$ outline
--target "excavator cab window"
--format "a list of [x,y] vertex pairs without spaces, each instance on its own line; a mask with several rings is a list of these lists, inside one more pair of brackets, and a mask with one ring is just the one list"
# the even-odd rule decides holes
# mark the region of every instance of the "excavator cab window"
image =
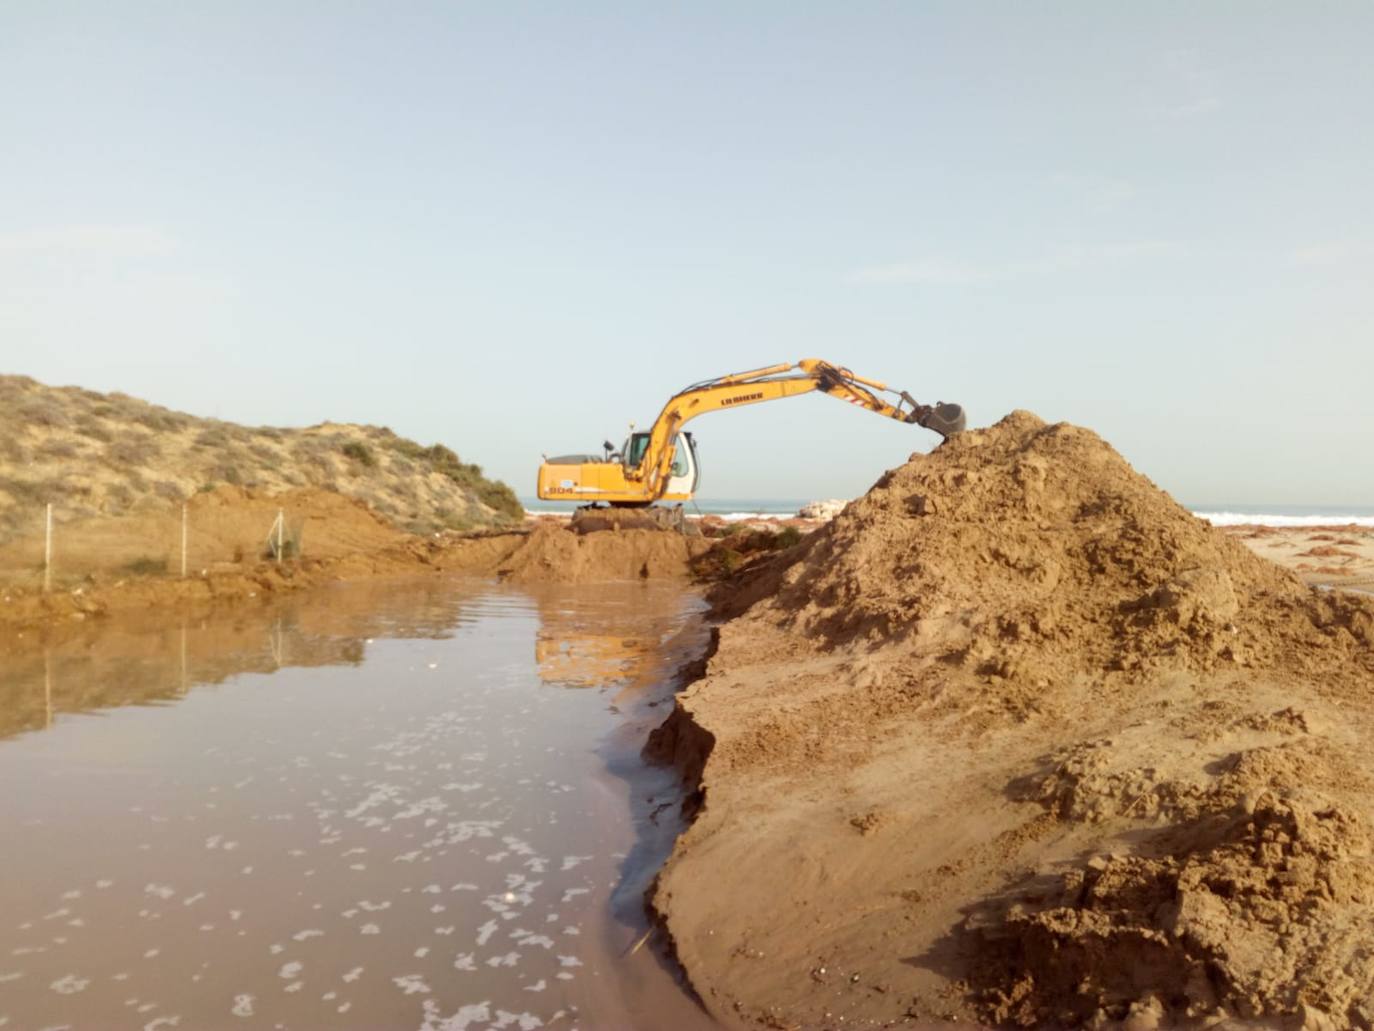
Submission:
[[689,465],[686,447],[686,442],[678,438],[676,442],[674,457],[670,475],[674,477],[682,477],[688,475]]
[[626,469],[634,469],[640,466],[649,442],[650,432],[640,432],[631,434],[623,450],[624,465]]

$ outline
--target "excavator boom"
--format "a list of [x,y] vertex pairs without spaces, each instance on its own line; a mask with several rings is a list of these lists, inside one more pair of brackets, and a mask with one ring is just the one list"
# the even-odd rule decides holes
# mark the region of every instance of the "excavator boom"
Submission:
[[[947,437],[962,430],[966,422],[962,407],[952,404],[921,405],[907,392],[894,390],[880,381],[857,376],[847,369],[816,359],[805,359],[793,365],[783,363],[703,381],[687,387],[670,398],[647,433],[633,434],[618,458],[609,452],[604,458],[582,455],[546,460],[539,473],[538,496],[542,499],[602,501],[614,504],[642,505],[658,500],[687,500],[696,487],[695,457],[689,434],[683,433],[684,424],[702,414],[820,391],[892,419],[924,426]],[[685,437],[685,448],[678,442]]]

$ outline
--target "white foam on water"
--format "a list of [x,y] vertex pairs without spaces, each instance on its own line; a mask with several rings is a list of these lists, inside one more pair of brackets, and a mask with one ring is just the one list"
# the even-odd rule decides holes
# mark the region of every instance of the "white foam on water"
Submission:
[[429,994],[431,990],[430,986],[423,980],[423,976],[419,974],[407,974],[392,978],[392,982],[407,995],[416,994]]
[[492,1024],[493,1028],[501,1029],[514,1026],[523,1031],[531,1031],[544,1026],[543,1021],[534,1015],[527,1012],[517,1014],[498,1009],[496,1021]]
[[489,1002],[484,1002],[462,1005],[457,1012],[447,1018],[439,1015],[438,1004],[427,998],[424,1002],[424,1021],[418,1031],[467,1031],[473,1024],[488,1025],[493,1021]]

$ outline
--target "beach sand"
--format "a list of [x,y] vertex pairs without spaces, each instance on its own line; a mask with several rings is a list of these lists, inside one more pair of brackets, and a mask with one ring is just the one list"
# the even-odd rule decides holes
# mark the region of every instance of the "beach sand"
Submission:
[[1256,525],[1239,525],[1225,528],[1227,534],[1239,540],[1257,554],[1291,570],[1308,584],[1374,592],[1374,527],[1348,525],[1284,528]]

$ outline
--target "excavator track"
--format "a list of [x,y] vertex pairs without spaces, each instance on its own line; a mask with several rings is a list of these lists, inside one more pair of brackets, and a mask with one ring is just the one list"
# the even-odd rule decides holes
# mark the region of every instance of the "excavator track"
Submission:
[[570,529],[579,534],[630,529],[646,529],[675,531],[690,536],[700,536],[700,530],[686,519],[685,508],[681,504],[669,506],[584,506],[575,510],[570,521]]

